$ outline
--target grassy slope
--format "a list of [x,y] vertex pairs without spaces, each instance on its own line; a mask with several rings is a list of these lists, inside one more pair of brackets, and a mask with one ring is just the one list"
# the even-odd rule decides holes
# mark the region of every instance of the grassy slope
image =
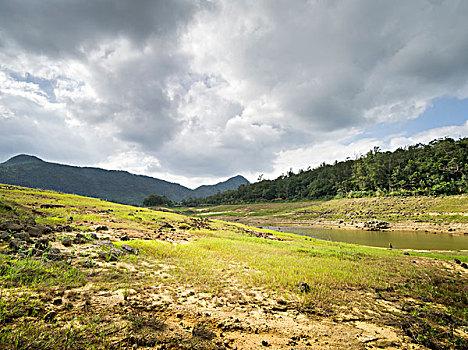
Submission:
[[182,208],[181,212],[192,215],[217,218],[233,221],[240,221],[246,223],[270,226],[279,225],[318,225],[334,227],[340,226],[349,227],[358,226],[366,221],[375,220],[388,221],[394,228],[409,229],[421,228],[438,232],[444,232],[451,228],[456,228],[459,233],[468,232],[468,195],[459,195],[457,196],[431,197],[384,197],[372,198],[344,199],[325,201],[297,202],[283,202],[241,205],[225,205],[200,208]]
[[[98,253],[104,249],[91,240],[85,245],[75,245],[67,251],[72,257],[66,262],[53,262],[46,259],[19,259],[13,255],[0,255],[0,282],[2,299],[0,305],[0,344],[5,348],[115,348],[124,347],[135,342],[144,346],[164,343],[181,348],[216,348],[219,340],[229,335],[233,346],[255,348],[246,342],[260,334],[278,347],[285,345],[284,336],[278,331],[261,329],[252,325],[225,330],[225,326],[232,314],[242,320],[247,308],[267,308],[271,314],[288,310],[307,317],[303,327],[313,324],[313,317],[332,317],[339,327],[348,327],[348,315],[372,324],[392,327],[401,335],[397,343],[401,345],[411,341],[434,348],[467,344],[466,334],[467,318],[467,273],[451,261],[456,256],[425,253],[406,256],[400,251],[380,249],[320,241],[283,233],[273,233],[283,241],[259,238],[254,235],[266,231],[214,220],[197,221],[186,216],[115,204],[79,196],[0,185],[0,221],[16,218],[24,220],[33,215],[42,224],[71,224],[75,233],[55,233],[53,246],[66,250],[60,243],[63,238],[81,232],[89,236],[99,223],[109,227],[98,240],[111,239],[118,246],[125,243],[140,249],[140,255],[123,257],[116,264],[97,259]],[[321,208],[329,203],[284,204],[280,207],[263,206],[249,207],[249,214],[274,215]],[[202,336],[196,327],[200,324],[206,325],[215,336]],[[103,293],[120,302],[109,306],[102,298]],[[311,287],[308,293],[301,292],[297,285],[304,281]],[[62,204],[63,208],[41,209],[40,204]],[[399,309],[389,311],[381,306],[382,300]],[[178,310],[185,323],[181,326],[174,310]],[[132,241],[122,243],[119,239],[125,233]],[[47,322],[51,310],[57,314],[53,322]],[[456,258],[467,263],[468,257],[460,254]],[[203,307],[211,317],[199,314]],[[184,327],[188,327],[193,331],[187,335]],[[92,267],[82,267],[88,261]],[[403,337],[403,329],[409,337]],[[203,299],[208,294],[209,302]]]

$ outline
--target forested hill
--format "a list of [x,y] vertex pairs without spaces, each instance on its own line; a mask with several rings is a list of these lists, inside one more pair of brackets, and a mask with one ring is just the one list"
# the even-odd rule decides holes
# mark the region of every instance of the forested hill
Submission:
[[18,155],[0,164],[0,183],[53,190],[93,197],[124,204],[141,205],[144,199],[151,194],[163,195],[175,202],[192,197],[199,197],[211,195],[229,189],[235,189],[241,184],[249,183],[243,176],[237,176],[215,185],[203,186],[193,190],[178,184],[151,177],[131,174],[125,171],[106,170],[98,168],[79,167],[47,162],[34,156],[24,155]]
[[182,202],[184,205],[225,204],[282,200],[300,200],[339,197],[359,197],[379,195],[434,195],[468,193],[468,137],[457,140],[446,138],[431,141],[428,145],[420,144],[398,149],[393,152],[383,152],[377,147],[355,160],[349,159],[345,161],[336,162],[332,165],[323,163],[317,168],[305,170],[300,170],[297,174],[290,171],[274,180],[265,180],[248,185],[243,185],[234,191],[228,191],[205,198],[199,198]]

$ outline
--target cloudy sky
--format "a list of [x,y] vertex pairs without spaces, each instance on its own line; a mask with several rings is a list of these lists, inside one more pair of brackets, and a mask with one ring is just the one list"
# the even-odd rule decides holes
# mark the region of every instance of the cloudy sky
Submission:
[[376,146],[386,150],[447,136],[455,138],[468,136],[468,1],[409,0],[282,0],[219,0],[122,1],[106,0],[1,0],[0,5],[0,162],[20,153],[33,154],[45,160],[83,166],[96,166],[150,175],[192,187],[241,174],[254,182],[260,174],[273,178],[287,171],[357,156]]

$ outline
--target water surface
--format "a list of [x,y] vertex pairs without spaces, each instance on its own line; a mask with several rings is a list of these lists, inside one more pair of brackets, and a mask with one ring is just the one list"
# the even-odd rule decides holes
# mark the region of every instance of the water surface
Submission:
[[274,230],[293,233],[319,239],[331,241],[351,243],[369,246],[382,247],[389,247],[390,242],[393,248],[398,249],[433,250],[468,250],[468,236],[447,234],[438,233],[438,234],[419,232],[387,231],[339,230],[341,229],[328,229],[297,227],[268,227]]

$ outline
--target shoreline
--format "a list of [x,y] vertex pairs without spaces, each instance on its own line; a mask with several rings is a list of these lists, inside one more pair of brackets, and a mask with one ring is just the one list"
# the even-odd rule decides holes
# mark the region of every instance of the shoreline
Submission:
[[[365,222],[380,220],[372,220],[345,222],[342,220],[286,220],[283,218],[280,219],[269,216],[264,218],[256,216],[255,218],[249,217],[236,217],[219,215],[216,219],[256,226],[296,227],[305,227],[327,229],[352,230],[358,230],[369,231],[364,228]],[[379,229],[375,231],[382,231],[419,232],[437,234],[446,234],[460,236],[468,236],[468,224],[458,223],[435,223],[406,221],[404,222],[388,223],[390,227],[387,229]]]

